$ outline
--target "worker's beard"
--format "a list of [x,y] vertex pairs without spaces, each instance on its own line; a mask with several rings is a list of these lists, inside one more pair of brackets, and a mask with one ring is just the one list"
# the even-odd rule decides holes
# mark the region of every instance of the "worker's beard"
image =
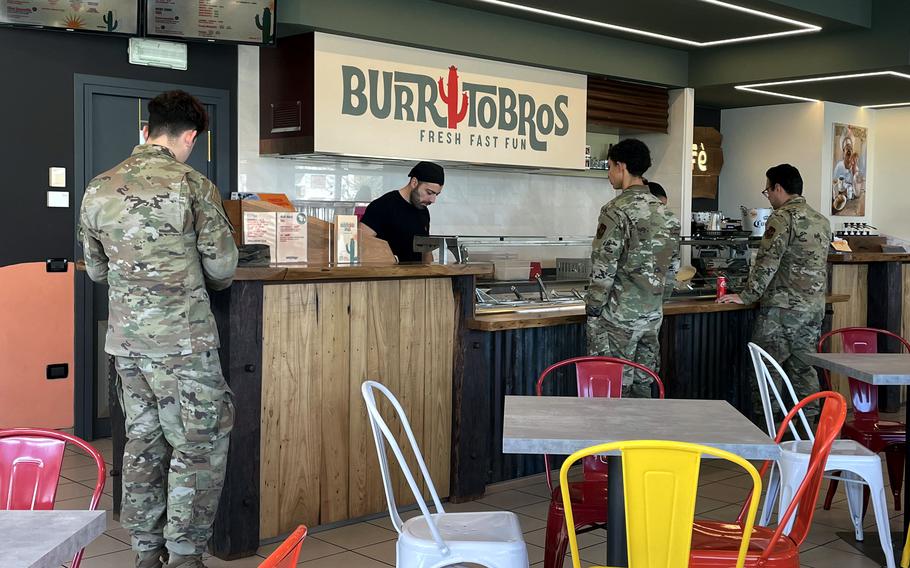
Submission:
[[421,203],[418,188],[411,191],[409,198],[410,203],[416,208],[421,210],[427,208],[426,204]]

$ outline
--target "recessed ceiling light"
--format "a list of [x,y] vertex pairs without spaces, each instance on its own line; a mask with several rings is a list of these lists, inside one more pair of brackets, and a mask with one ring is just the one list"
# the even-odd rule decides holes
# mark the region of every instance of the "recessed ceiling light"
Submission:
[[[768,87],[831,81],[878,76],[892,76],[910,80],[910,75],[893,71],[882,71],[878,72],[859,73],[798,79],[734,86],[738,90],[762,94],[795,100],[810,102],[821,102],[817,99],[767,90]],[[877,105],[864,105],[860,108],[880,108],[910,105],[910,101],[905,103],[893,103]]]
[[779,32],[738,37],[720,40],[701,42],[611,23],[528,6],[503,0],[476,0],[479,2],[559,19],[641,36],[682,44],[694,47],[706,47],[807,33],[816,32],[822,30],[820,26],[733,4],[719,0],[695,0],[705,3],[796,26],[798,29]]

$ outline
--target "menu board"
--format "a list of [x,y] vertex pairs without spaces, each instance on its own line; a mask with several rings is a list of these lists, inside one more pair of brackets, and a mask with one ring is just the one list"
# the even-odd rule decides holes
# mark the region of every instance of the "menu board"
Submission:
[[147,6],[146,35],[176,38],[258,44],[273,44],[275,40],[276,18],[276,0],[148,0]]
[[0,0],[0,24],[57,28],[84,31],[137,35],[138,31],[139,1],[133,0]]

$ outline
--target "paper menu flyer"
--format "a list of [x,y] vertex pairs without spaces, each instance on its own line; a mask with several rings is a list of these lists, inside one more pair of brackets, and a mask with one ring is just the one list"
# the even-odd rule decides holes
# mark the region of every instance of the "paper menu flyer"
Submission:
[[335,262],[339,264],[349,264],[358,262],[359,258],[358,225],[358,220],[356,215],[336,215],[335,220]]
[[244,244],[267,244],[270,248],[270,262],[274,263],[277,262],[277,217],[275,212],[257,212],[245,211],[243,214],[243,240]]
[[277,254],[277,263],[307,262],[307,218],[304,213],[292,212],[277,212]]

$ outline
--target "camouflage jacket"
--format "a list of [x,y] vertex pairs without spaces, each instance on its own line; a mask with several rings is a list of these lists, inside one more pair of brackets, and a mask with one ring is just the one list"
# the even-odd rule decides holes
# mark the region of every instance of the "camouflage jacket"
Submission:
[[651,194],[646,186],[631,186],[601,209],[597,231],[592,247],[592,276],[585,298],[588,315],[598,314],[610,322],[630,327],[643,328],[659,325],[662,318],[662,302],[672,292],[679,267],[679,245],[680,223],[670,210]]
[[78,236],[83,244],[86,270],[91,279],[109,284],[109,316],[105,351],[111,355],[159,357],[195,353],[219,347],[219,338],[210,306],[206,283],[214,289],[227,288],[233,280],[238,254],[217,188],[201,174],[177,160],[167,147],[145,144],[136,147],[128,159],[92,180],[87,186],[81,206]]
[[744,303],[752,303],[760,300],[762,307],[774,307],[802,311],[820,311],[824,309],[827,280],[827,254],[831,237],[830,223],[827,218],[810,207],[802,195],[792,198],[774,212],[768,219],[764,235],[745,287],[740,296]]

